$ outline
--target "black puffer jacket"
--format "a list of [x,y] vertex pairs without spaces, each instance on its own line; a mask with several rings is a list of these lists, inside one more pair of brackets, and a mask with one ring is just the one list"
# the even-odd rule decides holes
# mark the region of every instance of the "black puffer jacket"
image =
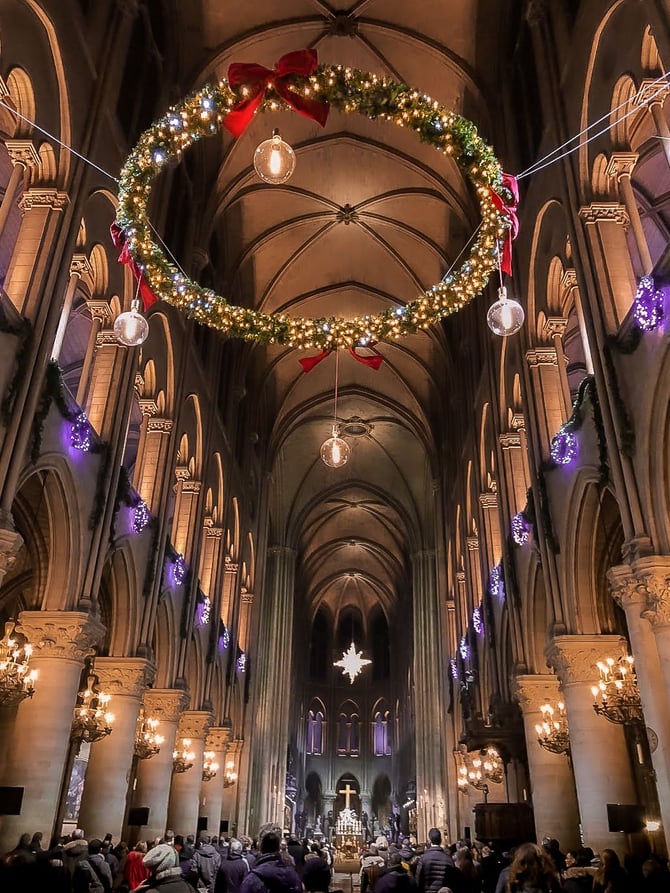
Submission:
[[302,893],[302,882],[293,867],[285,864],[277,853],[270,853],[260,857],[242,882],[240,893],[282,893]]
[[418,885],[419,893],[437,893],[441,887],[450,887],[454,893],[464,893],[467,889],[467,884],[464,875],[454,866],[451,857],[440,847],[431,846],[419,860],[416,877]]

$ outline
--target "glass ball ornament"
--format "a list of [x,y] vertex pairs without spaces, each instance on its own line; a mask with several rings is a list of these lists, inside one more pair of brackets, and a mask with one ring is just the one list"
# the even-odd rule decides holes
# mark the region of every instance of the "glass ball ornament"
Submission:
[[348,461],[350,457],[351,451],[350,447],[344,439],[339,436],[340,430],[338,425],[334,424],[332,428],[332,436],[325,441],[321,446],[320,455],[322,460],[328,467],[335,468],[343,467]]
[[492,304],[487,313],[487,322],[489,327],[494,334],[504,337],[512,335],[520,330],[526,317],[522,306],[517,300],[507,298],[507,289],[502,285],[498,290],[498,300]]
[[130,311],[123,312],[117,317],[113,328],[115,337],[120,344],[130,347],[140,346],[145,341],[149,333],[149,324],[141,312],[141,305],[139,299],[135,298],[132,302]]
[[275,128],[271,138],[260,143],[254,153],[253,162],[256,172],[263,181],[273,185],[278,185],[287,181],[293,173],[296,163],[296,157],[292,147],[281,138],[279,130]]

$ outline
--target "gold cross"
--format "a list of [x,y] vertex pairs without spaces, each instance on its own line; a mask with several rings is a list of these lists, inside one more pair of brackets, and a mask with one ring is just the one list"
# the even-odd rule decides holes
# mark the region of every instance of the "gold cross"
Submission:
[[356,791],[349,786],[351,785],[347,782],[344,789],[337,792],[344,795],[345,795],[345,808],[348,809],[350,808],[350,798],[351,794],[356,794]]

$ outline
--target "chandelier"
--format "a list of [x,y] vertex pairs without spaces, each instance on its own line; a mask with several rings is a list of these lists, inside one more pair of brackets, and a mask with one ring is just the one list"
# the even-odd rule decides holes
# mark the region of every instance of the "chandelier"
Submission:
[[219,764],[215,760],[215,755],[214,751],[204,751],[204,758],[202,774],[203,783],[209,781],[215,777],[219,768]]
[[226,762],[226,769],[224,777],[223,784],[224,788],[230,787],[236,783],[238,778],[237,774],[234,770],[234,762],[231,760]]
[[566,711],[564,702],[558,702],[556,710],[548,703],[541,706],[542,722],[535,727],[539,745],[550,752],[557,754],[569,753],[570,747],[570,742]]
[[141,709],[138,719],[134,751],[135,756],[142,760],[150,758],[159,753],[160,748],[164,741],[164,737],[156,732],[159,725],[159,720],[145,716],[143,708]]
[[320,451],[320,456],[325,465],[331,468],[339,468],[344,466],[348,461],[350,457],[351,449],[348,444],[340,435],[340,428],[337,418],[338,392],[339,362],[339,352],[335,351],[336,355],[335,362],[334,411],[331,436],[323,442]]
[[632,656],[624,653],[617,659],[609,657],[597,663],[600,677],[596,685],[591,688],[594,699],[594,710],[611,722],[617,724],[639,723],[643,721],[642,707],[635,673],[633,668],[634,660]]
[[334,662],[332,666],[341,667],[343,675],[349,675],[351,685],[364,666],[368,665],[373,662],[369,659],[362,658],[362,651],[357,652],[353,640],[347,651],[343,652],[342,658],[338,661]]
[[497,784],[501,783],[504,777],[504,766],[502,758],[495,746],[489,746],[472,755],[462,747],[456,751],[457,759],[459,764],[458,769],[457,783],[460,791],[465,793],[470,786],[483,792],[486,799],[489,793],[488,781]]
[[191,739],[183,738],[181,742],[182,746],[181,750],[177,748],[173,752],[173,771],[176,773],[183,773],[192,768],[195,757],[195,752],[190,750],[191,744]]
[[0,642],[0,706],[14,706],[27,697],[32,697],[34,693],[34,683],[38,675],[38,671],[29,669],[30,658],[32,653],[32,646],[28,643],[21,645],[12,635],[15,625],[12,621],[5,623],[5,633]]
[[87,680],[87,685],[85,690],[79,692],[74,712],[71,738],[79,745],[83,742],[93,743],[111,734],[114,716],[108,709],[111,696],[98,690],[98,678],[94,675],[88,675]]

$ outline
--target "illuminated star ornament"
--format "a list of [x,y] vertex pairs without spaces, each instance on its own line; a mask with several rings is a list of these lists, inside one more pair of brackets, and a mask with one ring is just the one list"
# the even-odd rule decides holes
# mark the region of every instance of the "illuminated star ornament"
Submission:
[[344,652],[342,658],[338,661],[334,662],[334,666],[342,668],[343,675],[349,675],[351,685],[364,666],[371,664],[371,660],[362,658],[362,651],[357,652],[353,640],[348,650]]

